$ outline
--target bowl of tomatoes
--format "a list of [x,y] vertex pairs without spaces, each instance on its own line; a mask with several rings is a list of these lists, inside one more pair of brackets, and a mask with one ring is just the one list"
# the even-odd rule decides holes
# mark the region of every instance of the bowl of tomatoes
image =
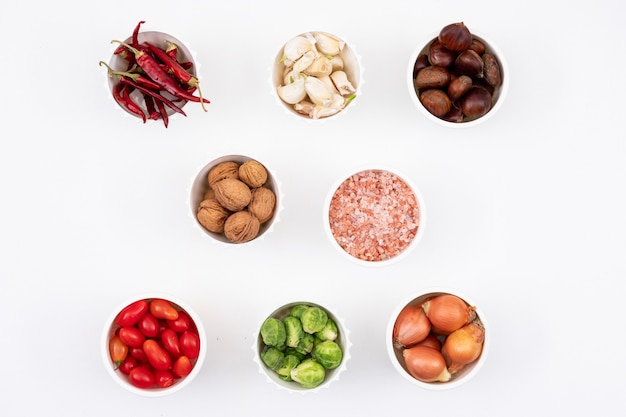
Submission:
[[126,300],[116,308],[106,322],[102,337],[102,355],[105,368],[115,381],[128,390],[139,395],[153,397],[168,395],[179,390],[191,382],[199,372],[206,356],[206,337],[199,317],[187,303],[172,296],[160,294],[149,294]]

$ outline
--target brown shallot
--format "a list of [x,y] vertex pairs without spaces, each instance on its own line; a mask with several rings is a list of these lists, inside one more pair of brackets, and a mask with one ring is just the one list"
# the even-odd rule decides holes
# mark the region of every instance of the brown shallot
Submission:
[[468,306],[466,302],[459,297],[451,294],[442,294],[424,302],[422,306],[426,315],[430,321],[433,327],[437,329],[438,333],[445,335],[450,333],[460,328],[471,321],[475,315],[474,312],[475,308]]
[[423,382],[445,382],[451,379],[451,375],[446,366],[445,360],[441,352],[430,347],[424,346],[417,346],[403,350],[403,355],[407,370],[413,377]]
[[408,305],[402,309],[398,316],[394,325],[393,332],[393,343],[396,348],[410,347],[424,340],[430,333],[431,324],[424,311],[420,305]]
[[455,374],[468,364],[473,362],[481,356],[485,334],[484,328],[478,322],[472,322],[453,332],[446,337],[441,352],[445,359],[448,370],[451,374]]

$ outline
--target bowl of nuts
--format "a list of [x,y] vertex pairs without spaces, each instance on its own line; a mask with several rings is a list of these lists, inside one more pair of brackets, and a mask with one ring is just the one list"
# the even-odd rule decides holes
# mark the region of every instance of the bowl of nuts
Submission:
[[230,244],[242,244],[258,239],[270,231],[277,222],[281,205],[281,195],[278,182],[272,172],[260,162],[247,156],[239,155],[227,155],[213,160],[199,171],[192,185],[191,196],[192,215],[202,231],[219,242]]
[[420,387],[433,390],[443,390],[453,388],[465,383],[475,376],[484,363],[489,349],[490,333],[483,313],[470,298],[458,291],[445,288],[430,288],[409,296],[401,302],[392,314],[386,332],[386,345],[388,354],[392,364],[402,377],[411,383]]
[[295,36],[286,42],[274,58],[272,76],[272,88],[280,103],[288,112],[305,119],[316,120],[328,118],[343,112],[356,97],[362,82],[360,61],[353,48],[338,36],[323,31],[310,31]]
[[409,94],[417,107],[427,118],[447,127],[470,127],[482,123],[492,117],[503,104],[508,91],[508,68],[503,54],[493,42],[470,31],[463,22],[448,24],[424,46],[419,46],[412,55],[408,65],[407,76]]
[[264,375],[269,383],[274,383],[277,387],[291,392],[308,393],[315,392],[327,387],[333,382],[339,379],[340,374],[346,369],[346,365],[350,357],[350,344],[348,332],[342,320],[331,311],[319,304],[307,301],[299,301],[286,304],[273,311],[260,323],[258,332],[254,338],[255,342],[253,346],[254,360],[259,367],[259,372]]
[[157,397],[168,395],[178,391],[191,382],[199,373],[206,356],[206,337],[199,317],[191,307],[183,301],[171,296],[158,293],[150,293],[128,299],[115,309],[105,323],[102,336],[101,347],[102,356],[106,370],[117,383],[129,391],[142,396]]
[[366,266],[386,266],[405,258],[417,246],[423,235],[426,216],[423,199],[417,188],[409,182],[406,176],[400,175],[394,170],[378,167],[369,167],[352,171],[332,186],[325,202],[323,214],[323,223],[331,244],[341,255],[354,262]]

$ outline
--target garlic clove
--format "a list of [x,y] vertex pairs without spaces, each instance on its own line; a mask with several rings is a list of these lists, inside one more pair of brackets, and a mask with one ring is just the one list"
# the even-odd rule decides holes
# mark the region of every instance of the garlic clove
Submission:
[[305,74],[318,77],[331,75],[332,69],[332,64],[329,58],[324,55],[318,55],[311,65],[307,67],[304,71]]
[[316,41],[316,46],[319,52],[328,55],[332,56],[340,54],[345,46],[345,42],[335,37],[325,33],[317,32],[313,34]]
[[299,113],[306,116],[310,116],[313,111],[315,107],[316,106],[312,103],[306,100],[303,100],[299,102],[294,104],[294,110]]
[[313,50],[313,44],[309,38],[302,36],[296,36],[287,42],[284,47],[284,56],[286,60],[292,61],[296,61],[301,57],[307,52]]
[[318,55],[315,51],[311,50],[305,53],[295,62],[293,66],[293,70],[297,72],[303,72],[312,65],[315,60],[316,60]]
[[295,104],[299,102],[305,98],[307,93],[305,86],[305,82],[304,78],[300,76],[296,78],[291,82],[282,86],[277,87],[277,92],[280,98],[285,102],[289,104]]
[[327,117],[333,115],[337,113],[344,108],[346,101],[343,96],[337,93],[334,93],[331,100],[325,104],[317,105],[315,107],[310,115],[311,118],[316,119]]
[[335,55],[330,58],[330,61],[332,65],[332,71],[336,71],[343,70],[344,68],[344,63],[343,58],[339,55]]
[[308,76],[304,83],[306,91],[312,103],[317,105],[326,106],[333,102],[333,96],[337,94],[324,82],[316,77]]
[[343,71],[334,71],[330,76],[330,77],[340,94],[344,96],[346,95],[355,94],[356,90],[348,79],[347,74]]
[[317,78],[322,81],[335,93],[339,94],[339,92],[336,87],[334,82],[332,81],[331,77],[327,75],[328,76],[318,76]]

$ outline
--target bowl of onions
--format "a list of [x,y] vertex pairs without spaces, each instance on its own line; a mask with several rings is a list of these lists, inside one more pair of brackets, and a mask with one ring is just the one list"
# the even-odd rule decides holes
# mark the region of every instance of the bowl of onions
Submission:
[[417,296],[413,295],[400,304],[393,313],[388,325],[386,337],[387,350],[391,361],[396,370],[410,382],[423,388],[438,390],[454,388],[470,380],[479,370],[486,359],[489,343],[489,335],[484,317],[481,311],[470,299],[456,291],[437,288],[420,292]]

